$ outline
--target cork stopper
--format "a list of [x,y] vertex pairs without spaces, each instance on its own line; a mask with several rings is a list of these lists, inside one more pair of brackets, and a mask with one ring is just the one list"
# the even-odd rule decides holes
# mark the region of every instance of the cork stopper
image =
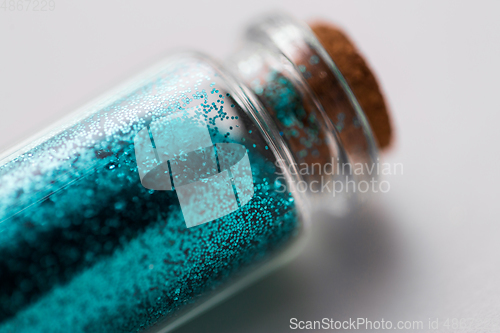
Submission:
[[[391,145],[393,134],[390,117],[383,95],[374,74],[363,57],[351,41],[341,29],[329,23],[319,22],[313,22],[310,26],[318,39],[330,56],[346,80],[357,99],[365,114],[372,129],[380,149],[386,148]],[[324,105],[327,113],[329,112],[328,105]],[[330,92],[324,91],[325,95]]]

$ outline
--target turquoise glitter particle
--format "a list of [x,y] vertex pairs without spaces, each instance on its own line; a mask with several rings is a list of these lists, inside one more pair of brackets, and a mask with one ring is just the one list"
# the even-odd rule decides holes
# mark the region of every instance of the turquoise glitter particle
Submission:
[[319,57],[316,55],[314,55],[310,57],[309,62],[311,65],[315,65],[319,63]]

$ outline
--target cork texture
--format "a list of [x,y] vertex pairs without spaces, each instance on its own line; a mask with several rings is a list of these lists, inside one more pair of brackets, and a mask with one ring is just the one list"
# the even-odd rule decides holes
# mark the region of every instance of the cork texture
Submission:
[[[372,128],[375,137],[381,149],[389,147],[393,139],[393,132],[390,118],[387,106],[379,85],[375,76],[365,60],[351,41],[341,29],[329,23],[317,22],[313,22],[310,26],[320,42],[326,50],[341,72],[355,95],[365,114]],[[326,104],[325,109],[329,108]]]

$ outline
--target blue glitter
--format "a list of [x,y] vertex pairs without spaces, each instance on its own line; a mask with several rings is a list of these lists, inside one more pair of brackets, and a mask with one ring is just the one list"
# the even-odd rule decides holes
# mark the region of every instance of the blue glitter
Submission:
[[[228,98],[222,78],[200,59],[189,57],[171,64],[156,76],[95,110],[90,110],[75,123],[47,138],[28,151],[5,161],[0,168],[0,332],[127,332],[140,331],[160,321],[169,320],[187,308],[274,257],[293,242],[302,229],[292,194],[270,190],[270,184],[276,184],[274,165],[275,157],[267,147],[257,128],[247,118],[242,130],[234,127],[231,141],[224,133],[240,117],[249,117],[233,100],[235,118],[231,118],[202,88],[214,87],[210,94],[223,92]],[[187,111],[205,121],[214,142],[234,142],[245,145],[245,133],[251,125],[255,132],[249,144],[256,148],[249,155],[254,185],[254,196],[246,205],[220,219],[187,229],[175,191],[156,191],[143,188],[139,178],[133,142],[135,135],[152,121],[173,113]]]
[[319,57],[316,55],[312,55],[310,58],[309,62],[311,65],[315,65],[319,63]]

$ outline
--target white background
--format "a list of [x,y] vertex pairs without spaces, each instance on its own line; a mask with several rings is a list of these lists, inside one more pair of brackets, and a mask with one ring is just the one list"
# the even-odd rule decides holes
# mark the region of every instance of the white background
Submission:
[[499,196],[500,50],[500,2],[462,1],[198,1],[153,2],[149,1],[88,1],[74,2],[55,0],[55,11],[44,12],[0,10],[0,152],[56,120],[91,98],[176,49],[195,49],[222,59],[234,50],[246,23],[261,13],[273,10],[284,10],[303,20],[328,19],[344,27],[368,59],[378,76],[392,111],[397,140],[385,161],[404,163],[404,175],[390,176],[391,189],[388,194],[378,196],[360,217],[347,220],[335,220],[325,214],[315,217],[314,239],[294,262],[254,285],[180,329],[179,332],[288,332],[291,316],[303,320],[340,319],[363,317],[373,320],[425,320],[440,317],[440,326],[446,318],[471,318],[468,328],[483,325],[486,320],[500,322],[500,241]]

